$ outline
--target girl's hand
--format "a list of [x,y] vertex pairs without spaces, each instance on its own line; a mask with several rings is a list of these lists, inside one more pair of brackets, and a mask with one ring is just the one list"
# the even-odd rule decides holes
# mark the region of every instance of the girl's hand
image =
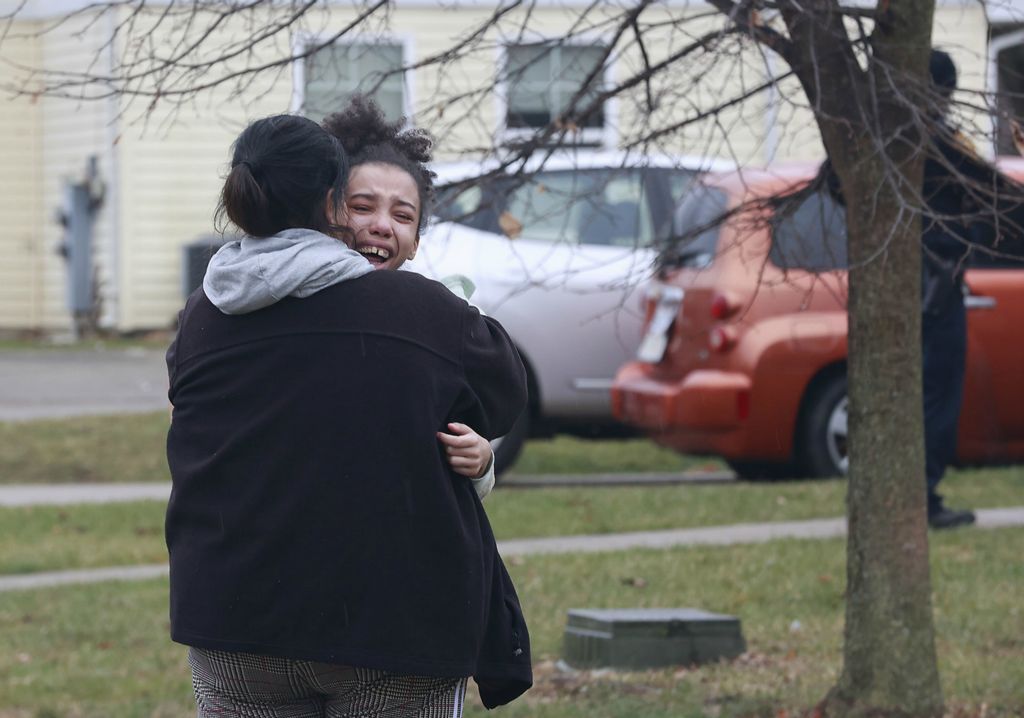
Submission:
[[458,474],[473,479],[479,478],[485,474],[491,463],[493,456],[490,443],[467,425],[454,422],[448,424],[448,428],[452,433],[437,432],[438,438],[444,446],[452,469]]

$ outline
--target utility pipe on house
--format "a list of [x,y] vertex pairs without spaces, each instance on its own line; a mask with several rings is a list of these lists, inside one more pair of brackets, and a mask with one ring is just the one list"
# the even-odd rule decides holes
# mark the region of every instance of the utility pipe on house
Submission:
[[74,340],[80,338],[84,332],[95,331],[99,314],[93,257],[93,226],[105,194],[105,187],[98,174],[97,157],[89,156],[85,176],[81,181],[70,181],[65,182],[64,204],[57,214],[57,220],[65,229],[64,238],[57,251],[67,260],[67,306],[71,315]]

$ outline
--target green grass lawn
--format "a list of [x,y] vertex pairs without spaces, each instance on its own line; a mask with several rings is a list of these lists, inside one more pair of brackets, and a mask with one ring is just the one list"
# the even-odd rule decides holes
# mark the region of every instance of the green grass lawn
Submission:
[[[140,415],[121,415],[24,422],[0,422],[0,483],[132,482],[169,480],[165,456],[165,443],[169,420],[166,411]],[[684,456],[660,447],[645,439],[630,439],[597,441],[561,436],[555,438],[528,442],[513,472],[520,474],[680,471],[698,468],[722,468],[723,464],[715,459]]]
[[[499,718],[658,718],[776,716],[807,709],[823,696],[839,670],[843,621],[844,545],[842,541],[779,541],[771,544],[524,558],[509,565],[530,623],[538,683],[522,700],[492,713]],[[194,715],[183,648],[167,640],[166,580],[133,583],[111,583],[0,594],[0,717],[47,717],[176,718]],[[1019,599],[1024,592],[1024,567],[1019,558],[1024,529],[967,530],[932,535],[937,643],[949,715],[1007,718],[1024,714],[1024,610]],[[694,606],[740,616],[749,651],[734,662],[697,668],[632,673],[600,672],[564,674],[554,668],[569,607],[639,607]],[[465,715],[479,717],[485,713],[471,694]]]
[[[843,515],[845,482],[831,481],[588,488],[498,489],[484,502],[497,537],[505,539],[663,529],[830,517]],[[167,560],[163,535],[164,503],[157,501],[144,501],[121,504],[0,508],[0,574],[160,562]],[[962,472],[951,476],[944,485],[951,504],[979,508],[1024,505],[1024,468]]]
[[170,481],[166,460],[165,448],[169,417],[166,411],[150,414],[105,416],[24,422],[0,422],[0,483],[87,483]]
[[43,506],[0,508],[0,574],[31,573],[41,571],[159,563],[168,561],[163,531],[165,504],[156,500],[115,504],[87,504],[61,507]]
[[[169,419],[165,411],[139,415],[122,415],[25,422],[0,422],[0,484],[29,483],[84,483],[169,481],[164,450]],[[646,439],[591,440],[560,436],[550,439],[530,440],[513,470],[514,474],[606,473],[625,472],[666,472],[724,468],[724,464],[715,458],[684,456],[663,448]],[[949,493],[950,503],[979,506],[1016,505],[1024,503],[1024,468],[1010,468],[952,471],[943,484],[943,490]],[[830,497],[829,512],[840,512],[845,488],[841,481],[798,482],[796,492]],[[764,498],[784,504],[791,500],[792,494],[784,483],[750,484],[763,487]],[[582,493],[575,488],[548,495],[548,500],[573,503]],[[766,520],[777,512],[758,498],[754,500],[762,505],[753,520]],[[637,490],[644,496],[657,496],[656,504],[663,499],[654,487]],[[794,514],[785,514],[791,518],[822,514]]]
[[535,439],[527,442],[521,455],[510,471],[510,475],[611,473],[618,472],[672,472],[708,469],[721,470],[725,468],[724,461],[711,457],[699,457],[683,455],[643,438],[636,438],[608,440],[592,440],[560,435],[550,439]]

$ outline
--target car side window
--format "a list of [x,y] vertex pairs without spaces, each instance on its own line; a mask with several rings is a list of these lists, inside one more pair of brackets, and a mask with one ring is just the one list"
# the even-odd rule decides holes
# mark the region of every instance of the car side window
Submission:
[[783,202],[772,221],[772,243],[769,255],[770,262],[783,269],[798,269],[816,272],[844,269],[848,267],[845,209],[824,192],[811,193],[794,207]]
[[540,172],[512,187],[503,213],[506,222],[511,221],[521,227],[519,235],[526,239],[556,243],[606,245],[626,247],[649,246],[654,238],[650,214],[647,208],[641,173],[636,170],[602,170]]
[[716,254],[721,225],[725,218],[728,207],[728,197],[722,190],[697,182],[692,182],[685,188],[685,195],[673,214],[671,236],[659,262],[666,266],[688,266],[699,267],[711,264]]
[[494,182],[471,184],[467,186],[454,185],[439,188],[433,214],[438,220],[456,223],[484,231],[500,233],[499,215],[500,211],[495,199]]
[[698,177],[697,173],[691,170],[674,169],[670,170],[661,171],[667,179],[669,190],[674,206],[677,206],[685,197]]

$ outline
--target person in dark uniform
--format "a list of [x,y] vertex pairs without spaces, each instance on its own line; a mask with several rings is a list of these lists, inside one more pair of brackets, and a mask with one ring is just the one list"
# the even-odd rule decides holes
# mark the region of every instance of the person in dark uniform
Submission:
[[[923,399],[928,523],[932,528],[941,529],[972,524],[976,520],[973,511],[948,507],[936,489],[956,453],[966,365],[967,335],[964,274],[971,252],[1023,255],[1024,189],[979,157],[948,119],[949,102],[957,84],[957,69],[949,53],[933,48],[929,64],[931,86],[925,114],[929,125],[922,193],[922,317]],[[829,160],[824,161],[818,177],[836,201],[843,204],[839,183]]]
[[982,159],[948,120],[949,101],[957,85],[957,69],[949,53],[933,48],[929,64],[933,101],[928,111],[932,125],[924,171],[923,198],[926,208],[922,230],[922,331],[923,385],[928,521],[931,528],[942,529],[971,524],[976,520],[973,511],[947,507],[937,489],[949,463],[955,458],[965,374],[967,342],[964,273],[970,251],[1000,250],[997,226],[1014,227],[1019,221],[1021,188]]

